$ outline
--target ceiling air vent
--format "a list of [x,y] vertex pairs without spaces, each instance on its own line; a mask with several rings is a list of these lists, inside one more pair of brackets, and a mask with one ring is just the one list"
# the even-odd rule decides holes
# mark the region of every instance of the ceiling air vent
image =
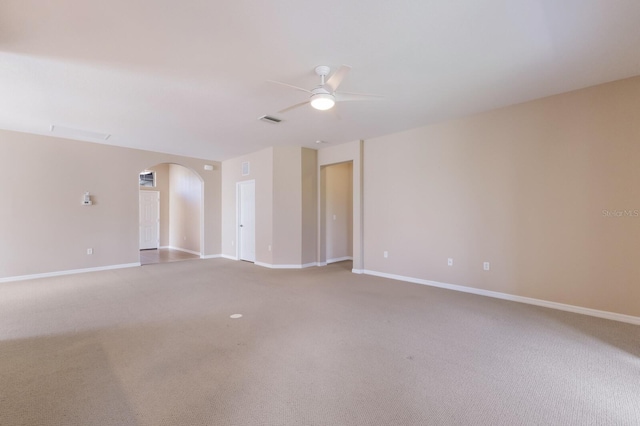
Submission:
[[111,135],[109,134],[66,127],[51,124],[50,127],[50,131],[60,137],[83,140],[91,139],[96,140],[108,140]]
[[275,124],[279,123],[283,120],[270,116],[266,115],[259,117],[259,120],[270,123]]

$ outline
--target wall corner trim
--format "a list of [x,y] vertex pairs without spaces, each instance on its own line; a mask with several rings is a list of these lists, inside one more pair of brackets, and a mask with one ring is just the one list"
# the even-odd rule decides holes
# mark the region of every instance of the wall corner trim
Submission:
[[368,271],[366,271],[362,269],[352,269],[352,273],[359,274],[363,274],[367,272]]
[[238,257],[224,254],[221,254],[220,257],[223,258],[231,260],[235,260],[236,261],[240,259]]
[[360,273],[386,278],[419,284],[442,288],[462,292],[522,303],[528,304],[585,315],[607,319],[631,324],[640,325],[640,317],[582,307],[555,302],[487,290],[464,286],[439,282],[404,276],[369,270],[364,270]]
[[101,271],[141,266],[141,262],[134,262],[136,263],[121,264],[98,267],[70,270],[59,271],[44,273],[0,278],[0,283],[28,280],[42,278],[52,277],[75,274]]

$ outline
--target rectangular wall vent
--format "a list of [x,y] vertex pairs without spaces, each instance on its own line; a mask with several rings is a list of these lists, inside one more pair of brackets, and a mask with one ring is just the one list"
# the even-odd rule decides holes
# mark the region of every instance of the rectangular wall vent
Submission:
[[242,175],[245,176],[249,175],[250,173],[250,166],[249,162],[243,162],[242,165]]
[[259,120],[270,123],[275,124],[279,123],[283,120],[270,116],[266,115],[259,117]]

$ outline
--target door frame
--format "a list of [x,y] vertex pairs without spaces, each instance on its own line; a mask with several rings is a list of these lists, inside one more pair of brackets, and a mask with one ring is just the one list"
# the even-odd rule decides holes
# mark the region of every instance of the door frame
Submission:
[[[353,194],[354,168],[354,160],[345,161],[328,164],[320,166],[320,173],[319,184],[320,190],[318,191],[319,199],[319,210],[318,219],[319,237],[318,241],[319,251],[319,266],[324,266],[331,263],[347,260],[353,260],[354,256],[354,228],[355,224],[354,209],[355,204]],[[328,194],[326,185],[327,181],[326,173],[328,168],[346,164],[350,165],[351,171],[350,175],[351,183],[350,189],[351,193],[350,207],[351,219],[351,227],[352,231],[349,237],[351,240],[351,256],[329,259],[328,256],[329,247],[327,243],[327,222],[329,222],[329,213],[327,210],[327,198]]]
[[[254,190],[254,251],[255,249],[255,217],[256,219],[255,210],[255,179],[250,179],[236,182],[236,237],[236,260],[241,260],[240,256],[241,250],[240,222],[241,218],[241,198],[240,196],[241,186],[247,184],[253,184]],[[257,254],[254,260],[254,264],[257,260]]]
[[[318,150],[317,177],[318,193],[317,217],[320,218],[322,213],[321,178],[322,167],[337,163],[349,161],[353,161],[353,241],[353,265],[352,272],[360,274],[364,273],[364,216],[363,212],[364,208],[364,198],[363,184],[364,176],[362,162],[364,154],[364,141],[360,140],[333,147],[325,148]],[[317,260],[318,266],[326,265],[326,255],[323,254],[321,220],[318,220],[317,249]]]

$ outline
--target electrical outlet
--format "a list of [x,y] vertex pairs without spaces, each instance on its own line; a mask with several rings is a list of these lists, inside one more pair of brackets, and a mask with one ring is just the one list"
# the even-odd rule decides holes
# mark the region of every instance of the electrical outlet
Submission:
[[447,261],[448,266],[453,266],[453,258],[448,258],[448,263]]
[[484,262],[483,264],[483,268],[485,271],[489,271],[490,269],[490,263],[488,262]]
[[388,251],[384,251],[383,254],[384,258],[388,258]]
[[93,254],[93,250],[92,248],[88,248],[87,251],[87,255],[91,255]]
[[271,251],[272,250],[272,246],[270,245],[268,245],[268,250]]

